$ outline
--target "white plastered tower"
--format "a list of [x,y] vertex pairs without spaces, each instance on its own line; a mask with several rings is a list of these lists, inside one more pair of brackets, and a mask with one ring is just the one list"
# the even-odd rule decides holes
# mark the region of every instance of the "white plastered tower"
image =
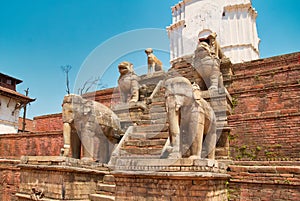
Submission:
[[246,61],[254,60],[259,58],[259,44],[260,40],[257,33],[256,22],[257,13],[253,7],[251,0],[184,0],[172,7],[172,24],[167,28],[170,41],[170,49],[171,61],[180,57],[193,54],[199,38],[205,37],[212,32],[217,32],[217,38],[225,55],[234,63],[238,63]]

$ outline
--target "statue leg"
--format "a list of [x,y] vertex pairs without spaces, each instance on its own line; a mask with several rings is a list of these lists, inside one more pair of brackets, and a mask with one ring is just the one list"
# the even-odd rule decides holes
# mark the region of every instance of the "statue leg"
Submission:
[[62,149],[61,150],[62,154],[67,157],[69,155],[71,142],[71,127],[69,123],[64,123],[63,126],[63,131],[64,145]]
[[208,122],[207,120],[207,124],[211,124],[206,126],[209,127],[205,138],[205,143],[207,154],[207,158],[210,159],[215,159],[215,153],[217,137],[216,130],[216,125],[215,116],[213,116],[211,120],[213,122]]
[[127,101],[128,94],[124,92],[120,92],[120,96],[122,103],[126,103]]
[[216,60],[214,60],[211,73],[210,78],[210,85],[209,89],[218,89],[220,76],[221,76],[220,69],[220,63]]
[[189,124],[189,128],[190,132],[189,132],[192,137],[191,146],[190,148],[191,152],[190,158],[194,159],[201,158],[202,145],[203,141],[204,127],[205,118],[204,117],[203,111],[199,111],[199,106],[195,109],[197,110],[192,111],[191,119]]
[[89,122],[83,130],[81,137],[83,148],[83,158],[86,159],[90,160],[93,159],[94,151],[95,150],[94,145],[94,134],[91,130],[90,128],[90,124]]
[[73,131],[72,129],[71,136],[71,146],[72,154],[72,158],[80,159],[81,155],[81,146],[80,133],[76,133],[78,132],[74,129]]
[[176,108],[176,104],[175,99],[174,97],[168,97],[166,101],[167,109],[167,114],[169,122],[169,135],[171,148],[171,152],[169,156],[169,158],[179,158],[181,157],[180,150],[180,135],[179,116],[179,108]]
[[139,98],[139,85],[137,81],[135,80],[134,79],[131,83],[132,87],[131,85],[131,95],[129,103],[130,102],[137,102]]

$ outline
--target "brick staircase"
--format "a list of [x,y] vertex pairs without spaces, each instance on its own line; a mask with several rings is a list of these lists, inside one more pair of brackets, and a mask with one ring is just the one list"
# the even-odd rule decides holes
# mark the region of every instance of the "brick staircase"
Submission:
[[120,156],[124,157],[145,158],[160,158],[161,154],[163,148],[166,143],[168,136],[168,127],[166,115],[166,111],[163,93],[165,93],[161,91],[152,99],[152,103],[148,105],[148,109],[140,116],[141,120],[138,125],[133,125],[124,141],[121,145],[120,150]]
[[115,179],[113,175],[105,175],[103,179],[103,181],[99,181],[96,188],[96,192],[95,194],[91,194],[89,197],[91,201],[114,201],[115,199],[115,192],[116,190]]

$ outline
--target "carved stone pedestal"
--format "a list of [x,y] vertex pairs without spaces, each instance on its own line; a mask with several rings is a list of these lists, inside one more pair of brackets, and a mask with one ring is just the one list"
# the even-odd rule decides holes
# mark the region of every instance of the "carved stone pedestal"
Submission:
[[20,201],[35,200],[72,200],[89,201],[89,195],[95,193],[98,181],[102,181],[105,174],[108,174],[108,168],[103,166],[102,164],[98,164],[93,162],[64,157],[48,156],[26,156],[22,158],[19,166],[20,170],[20,184],[18,193],[16,195]]
[[115,170],[111,173],[114,175],[116,183],[116,200],[121,201],[125,200],[136,201],[171,201],[169,200],[176,201],[223,201],[227,200],[227,193],[226,186],[229,175],[226,172],[226,165],[213,160],[201,159],[177,159],[119,159],[115,166],[112,168]]

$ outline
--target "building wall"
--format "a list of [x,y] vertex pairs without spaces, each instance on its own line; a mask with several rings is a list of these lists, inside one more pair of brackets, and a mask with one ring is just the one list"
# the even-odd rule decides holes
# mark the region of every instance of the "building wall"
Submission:
[[256,20],[257,14],[254,8],[253,8],[250,0],[213,0],[185,0],[172,7],[172,23],[168,28],[168,32],[170,40],[170,49],[171,61],[179,57],[180,57],[192,54],[196,48],[199,38],[206,36],[210,32],[216,32],[218,36],[217,39],[220,43],[222,49],[227,57],[229,57],[233,63],[239,63],[244,61],[248,61],[259,58],[259,41],[256,25]]
[[11,133],[17,133],[18,129],[18,125],[19,109],[15,109],[16,105],[17,105],[17,101],[13,99],[11,99],[5,96],[0,95],[0,134]]

